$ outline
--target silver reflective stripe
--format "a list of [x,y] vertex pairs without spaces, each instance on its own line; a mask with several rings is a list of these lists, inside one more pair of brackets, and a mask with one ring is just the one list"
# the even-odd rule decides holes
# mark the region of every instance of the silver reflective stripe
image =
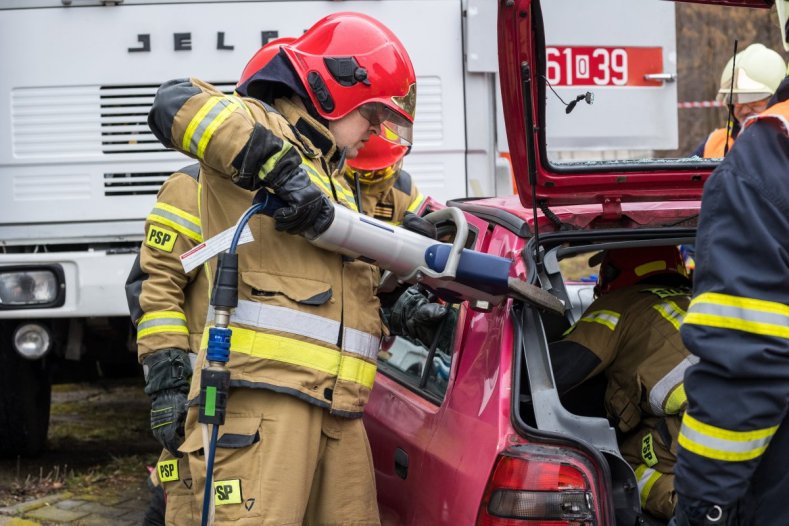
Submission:
[[199,237],[202,237],[202,231],[200,225],[179,216],[155,204],[152,213],[164,218],[183,227],[184,229],[194,233]]
[[[636,475],[638,476],[638,480],[637,484],[641,501],[642,507],[646,506],[649,495],[655,483],[663,474],[657,471],[642,465],[636,470]],[[644,469],[639,476],[638,470]]]
[[188,356],[193,373],[195,371],[197,360],[197,354],[193,352],[188,352]]
[[676,303],[669,301],[655,305],[654,307],[658,312],[678,330],[686,314],[686,312],[680,308]]
[[167,318],[161,317],[163,318],[155,318],[142,321],[137,325],[137,331],[141,332],[147,329],[158,326],[180,326],[187,327],[186,321],[180,318],[176,317]]
[[751,453],[766,447],[774,434],[761,438],[749,440],[730,440],[710,436],[697,431],[687,425],[683,421],[680,434],[693,442],[706,448],[721,452],[737,454]]
[[[259,303],[247,300],[239,300],[239,304],[230,317],[231,322],[269,330],[285,332],[321,341],[329,344],[336,345],[339,338],[340,322],[312,314],[284,307]],[[213,309],[209,309],[209,320],[213,318]]]
[[616,327],[620,318],[619,314],[612,311],[602,310],[592,312],[582,317],[580,321],[591,322],[598,323],[604,325],[613,331]]
[[639,478],[637,483],[640,495],[644,491],[645,487],[649,481],[652,476],[657,473],[654,469],[650,468],[644,468],[643,472]]
[[655,416],[664,416],[664,404],[666,399],[676,386],[683,382],[684,378],[684,371],[691,365],[698,363],[699,359],[697,356],[689,355],[672,369],[671,371],[658,381],[649,393],[649,400],[650,406]]
[[770,313],[763,310],[758,310],[722,305],[718,303],[701,302],[693,303],[688,310],[689,313],[698,314],[706,314],[728,318],[732,318],[748,322],[761,323],[785,327],[789,322],[789,316],[778,313]]
[[352,353],[373,361],[377,360],[377,354],[380,344],[380,338],[369,333],[350,328],[345,328],[343,336],[343,350],[347,352]]
[[236,106],[237,102],[229,98],[220,98],[218,101],[202,119],[197,127],[192,134],[189,147],[190,152],[194,155],[198,155],[200,141],[207,129],[214,121],[219,114],[228,106],[232,104]]

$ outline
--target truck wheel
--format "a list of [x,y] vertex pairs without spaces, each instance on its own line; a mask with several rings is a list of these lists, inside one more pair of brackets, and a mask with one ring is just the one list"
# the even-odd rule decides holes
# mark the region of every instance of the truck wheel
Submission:
[[51,397],[51,380],[44,360],[30,361],[19,356],[11,347],[11,330],[4,324],[0,329],[0,404],[0,456],[34,456],[41,452],[46,443],[49,421]]

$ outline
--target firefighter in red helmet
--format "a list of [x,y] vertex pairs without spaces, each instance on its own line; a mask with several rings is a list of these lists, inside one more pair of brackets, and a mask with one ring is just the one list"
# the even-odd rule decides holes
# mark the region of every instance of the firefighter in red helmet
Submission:
[[[185,351],[190,363],[177,386],[172,383],[166,391],[149,389],[154,400],[152,411],[159,411],[164,407],[172,407],[165,425],[156,424],[153,434],[164,448],[149,477],[148,484],[152,491],[151,500],[143,520],[143,526],[171,525],[192,525],[200,521],[200,509],[192,490],[192,476],[187,462],[177,450],[182,441],[190,372],[198,352],[206,318],[209,284],[207,274],[201,265],[187,272],[181,264],[180,256],[191,251],[203,242],[198,195],[200,165],[193,163],[178,170],[169,176],[158,192],[155,205],[146,219],[145,237],[126,283],[127,302],[137,331],[138,354],[141,362],[154,353],[172,357]],[[263,67],[279,52],[280,46],[295,39],[279,38],[262,46],[245,67],[238,85]],[[153,327],[150,322],[163,315],[178,322]]]
[[597,298],[562,340],[550,345],[551,360],[558,389],[564,394],[591,376],[604,373],[606,379],[605,408],[608,417],[621,434],[621,451],[636,473],[642,508],[653,515],[666,519],[672,516],[676,502],[673,481],[673,469],[680,418],[686,404],[683,386],[683,372],[693,361],[679,335],[679,328],[690,301],[690,282],[677,246],[659,246],[608,250],[591,258],[590,267],[600,263],[599,281],[595,289]]
[[[383,132],[390,141],[409,145],[415,105],[415,75],[408,55],[399,40],[376,19],[356,13],[335,13],[317,22],[300,37],[282,45],[268,63],[241,81],[234,96],[225,96],[216,88],[196,79],[170,81],[159,89],[148,122],[161,143],[195,157],[200,163],[200,219],[206,240],[234,226],[261,187],[273,191],[286,205],[271,216],[254,216],[249,224],[255,240],[239,247],[238,306],[231,315],[230,387],[225,422],[218,437],[213,475],[216,523],[283,524],[288,523],[379,524],[370,448],[360,419],[373,383],[382,327],[371,266],[314,247],[298,234],[319,235],[333,220],[333,203],[356,210],[356,198],[341,169],[342,160],[354,158],[371,137]],[[206,459],[195,407],[190,407],[185,422],[185,439],[179,450],[191,469],[196,499],[205,485]],[[207,359],[205,335],[195,367],[200,370]],[[199,397],[199,375],[194,375],[188,399]],[[157,377],[170,378],[166,362],[159,359]],[[206,262],[207,275],[216,276],[216,260]]]

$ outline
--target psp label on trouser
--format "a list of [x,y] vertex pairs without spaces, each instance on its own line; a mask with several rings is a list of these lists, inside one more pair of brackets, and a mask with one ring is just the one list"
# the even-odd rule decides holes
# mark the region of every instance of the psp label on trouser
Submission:
[[214,498],[216,506],[231,504],[242,504],[241,486],[239,478],[230,480],[215,481],[213,484],[214,488]]

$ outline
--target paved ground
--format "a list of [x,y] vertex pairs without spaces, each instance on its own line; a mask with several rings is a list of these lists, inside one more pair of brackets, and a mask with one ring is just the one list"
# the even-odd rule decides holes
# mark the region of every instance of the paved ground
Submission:
[[0,459],[0,526],[52,526],[57,525],[86,526],[123,526],[140,524],[150,496],[146,483],[147,466],[154,465],[160,448],[151,435],[148,421],[149,401],[144,394],[141,377],[121,380],[105,380],[93,383],[55,386],[52,398],[52,411],[47,449],[39,457],[31,459]]
[[64,492],[3,508],[0,508],[0,526],[72,525],[77,526],[123,526],[140,525],[148,502],[148,491],[143,484],[138,488],[134,488],[114,496],[104,495],[100,497],[91,494],[75,495],[70,492]]

